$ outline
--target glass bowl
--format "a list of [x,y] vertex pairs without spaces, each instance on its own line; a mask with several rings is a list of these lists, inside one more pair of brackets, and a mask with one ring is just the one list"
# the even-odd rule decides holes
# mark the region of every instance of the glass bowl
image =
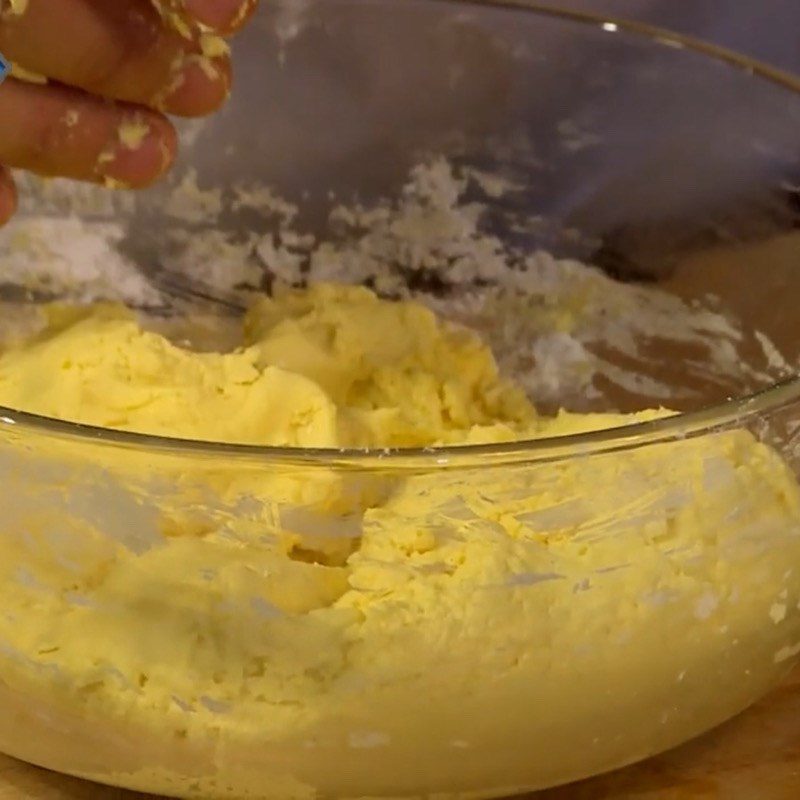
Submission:
[[[36,327],[43,302],[118,299],[138,310],[144,323],[200,351],[235,341],[240,306],[278,283],[359,282],[390,298],[415,298],[446,318],[475,327],[544,414],[586,413],[578,432],[533,441],[400,450],[312,450],[184,441],[59,421],[8,408],[0,416],[0,496],[4,513],[0,578],[0,751],[51,769],[137,790],[204,798],[496,797],[564,783],[637,761],[698,735],[747,707],[784,676],[800,655],[800,397],[796,291],[799,86],[793,79],[724,51],[644,26],[540,8],[529,2],[271,1],[234,49],[239,83],[225,111],[207,122],[185,124],[182,161],[166,183],[138,196],[23,177],[22,213],[0,236],[4,337]],[[600,413],[670,409],[608,428]]]

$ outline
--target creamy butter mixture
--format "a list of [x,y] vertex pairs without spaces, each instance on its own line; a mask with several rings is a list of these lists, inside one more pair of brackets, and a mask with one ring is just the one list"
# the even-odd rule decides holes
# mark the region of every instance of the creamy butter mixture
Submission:
[[[643,757],[720,721],[752,701],[800,650],[797,618],[800,499],[796,479],[777,454],[742,429],[628,451],[504,466],[438,464],[434,469],[370,471],[256,458],[193,458],[165,452],[145,458],[136,451],[57,440],[1,453],[0,472],[9,499],[0,547],[0,702],[0,740],[13,754],[70,772],[145,790],[199,797],[383,797],[487,794],[551,784]],[[245,318],[242,347],[226,354],[189,351],[142,327],[132,313],[116,305],[48,309],[44,332],[0,354],[0,405],[77,422],[173,437],[288,447],[416,447],[535,439],[618,426],[634,419],[610,415],[540,417],[520,389],[500,376],[491,353],[472,332],[441,321],[420,305],[382,301],[366,289],[322,285],[258,301]]]

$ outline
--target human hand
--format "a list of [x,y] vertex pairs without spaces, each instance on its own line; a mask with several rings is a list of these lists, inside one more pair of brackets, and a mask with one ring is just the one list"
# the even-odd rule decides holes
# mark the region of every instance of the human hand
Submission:
[[145,187],[162,175],[172,163],[177,148],[176,133],[165,114],[192,117],[212,113],[225,101],[231,85],[231,69],[224,38],[234,33],[246,22],[259,0],[0,0],[0,51],[14,66],[12,74],[0,86],[0,225],[14,213],[17,199],[10,168],[131,188]]

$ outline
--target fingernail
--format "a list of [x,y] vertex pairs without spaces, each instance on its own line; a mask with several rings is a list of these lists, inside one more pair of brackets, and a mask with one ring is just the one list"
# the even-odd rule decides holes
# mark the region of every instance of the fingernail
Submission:
[[199,22],[217,31],[228,31],[233,29],[241,23],[253,4],[252,0],[185,0],[185,10]]
[[170,132],[166,124],[158,125],[140,115],[134,115],[122,121],[117,130],[114,141],[100,155],[97,162],[97,173],[102,182],[111,187],[138,188],[148,185],[162,175],[170,165],[174,150],[169,144]]

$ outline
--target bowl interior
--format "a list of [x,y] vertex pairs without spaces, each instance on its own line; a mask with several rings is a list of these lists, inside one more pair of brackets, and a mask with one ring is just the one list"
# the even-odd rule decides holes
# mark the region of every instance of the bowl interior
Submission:
[[201,348],[232,345],[230,319],[251,292],[269,290],[277,280],[295,285],[323,279],[365,284],[390,297],[416,297],[446,316],[476,327],[491,344],[503,369],[521,382],[543,410],[634,410],[661,405],[688,412],[754,392],[794,376],[800,348],[794,302],[797,274],[800,95],[792,82],[769,79],[754,64],[712,58],[670,34],[646,35],[619,24],[490,3],[352,0],[285,0],[267,3],[234,50],[238,82],[227,108],[211,119],[181,124],[184,146],[179,165],[164,184],[137,195],[24,177],[23,214],[0,234],[6,324],[16,326],[40,301],[115,298],[145,310],[150,321]]

